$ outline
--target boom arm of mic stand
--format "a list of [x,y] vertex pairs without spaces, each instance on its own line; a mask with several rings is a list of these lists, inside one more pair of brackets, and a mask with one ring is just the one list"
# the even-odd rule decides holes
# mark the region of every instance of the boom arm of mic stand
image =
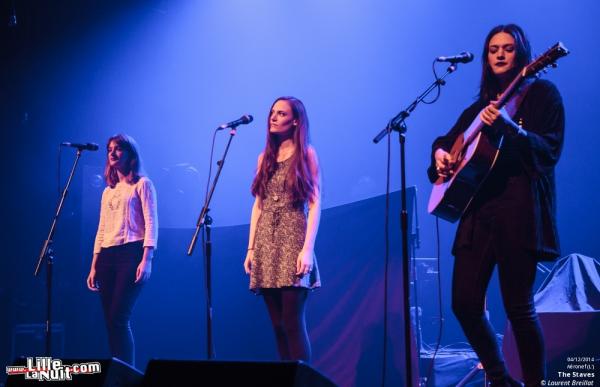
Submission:
[[451,73],[453,73],[457,68],[457,64],[452,64],[447,69],[445,74],[441,78],[437,78],[416,100],[411,103],[407,109],[403,110],[394,117],[383,130],[381,130],[373,140],[374,143],[378,143],[393,130],[404,132],[401,128],[404,128],[404,121],[417,106],[434,88],[445,84],[444,78]]
[[195,232],[188,248],[187,255],[191,257],[198,238],[200,230],[203,227],[207,213],[209,210],[209,206],[225,161],[231,142],[236,133],[236,129],[232,128],[230,131],[230,136],[224,152],[224,154],[221,160],[217,162],[218,170],[213,180],[212,185],[201,212],[198,219]]
[[70,185],[76,169],[77,165],[82,153],[82,149],[78,149],[76,155],[69,177],[61,195],[48,235],[42,247],[38,260],[34,274],[34,276],[38,276],[42,264],[51,246],[56,229],[57,222],[60,215],[62,211],[63,206],[67,196]]

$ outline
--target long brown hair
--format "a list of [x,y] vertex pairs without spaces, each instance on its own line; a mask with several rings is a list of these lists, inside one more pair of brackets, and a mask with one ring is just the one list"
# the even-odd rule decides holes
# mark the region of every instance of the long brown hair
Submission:
[[488,57],[489,43],[493,36],[500,32],[504,32],[512,36],[515,42],[516,51],[514,68],[509,72],[514,78],[531,60],[531,49],[530,44],[522,28],[515,24],[507,24],[505,25],[499,25],[491,29],[486,38],[484,43],[482,57],[482,72],[479,95],[480,99],[487,102],[495,98],[497,94],[502,92],[499,81],[494,74],[489,64]]
[[297,123],[294,128],[293,139],[295,150],[291,157],[289,170],[286,179],[285,186],[291,192],[293,200],[296,204],[303,203],[308,200],[315,200],[314,195],[318,186],[318,173],[315,169],[317,165],[312,165],[313,162],[308,153],[309,146],[309,122],[304,104],[297,97],[278,97],[272,104],[267,123],[267,139],[261,164],[252,184],[251,191],[255,197],[265,198],[267,182],[274,174],[277,162],[277,153],[280,144],[277,135],[269,131],[272,108],[277,102],[283,100],[288,102],[293,112],[293,117]]
[[[108,139],[106,147],[107,151],[110,145],[113,141],[124,150],[127,152],[129,158],[128,171],[129,169],[128,180],[129,183],[136,183],[145,173],[142,166],[142,162],[136,141],[131,137],[125,134],[116,134]],[[116,168],[110,166],[109,158],[107,156],[104,172],[104,178],[107,184],[113,189],[119,181],[118,173]]]

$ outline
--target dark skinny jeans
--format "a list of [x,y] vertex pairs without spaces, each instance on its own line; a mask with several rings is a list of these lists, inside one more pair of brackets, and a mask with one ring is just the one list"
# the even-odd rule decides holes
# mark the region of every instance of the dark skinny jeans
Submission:
[[495,333],[484,312],[484,306],[486,291],[495,266],[498,265],[498,274],[504,307],[514,333],[524,380],[526,386],[539,386],[545,375],[545,352],[543,335],[533,300],[533,287],[536,274],[537,262],[530,252],[518,247],[518,243],[511,243],[511,237],[505,235],[506,225],[502,226],[496,219],[491,218],[488,222],[479,222],[473,236],[473,243],[471,247],[458,249],[455,253],[455,259],[452,290],[452,308],[467,338],[478,356],[490,379],[501,379],[507,375],[504,360],[497,342]]
[[130,322],[130,318],[136,301],[143,285],[134,283],[137,269],[143,255],[143,242],[139,241],[102,249],[98,257],[96,265],[96,278],[100,288],[100,294],[107,330],[111,355],[133,365],[135,360],[134,340]]

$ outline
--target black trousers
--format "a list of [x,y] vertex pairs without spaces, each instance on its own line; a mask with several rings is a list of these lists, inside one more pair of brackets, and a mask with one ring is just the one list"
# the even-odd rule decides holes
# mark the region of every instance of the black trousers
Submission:
[[520,236],[515,234],[519,232],[518,220],[500,216],[486,216],[484,220],[476,222],[471,247],[456,249],[452,289],[452,305],[454,313],[459,321],[466,336],[478,356],[490,379],[500,380],[506,376],[507,372],[495,333],[484,312],[484,302],[487,288],[495,266],[497,265],[502,298],[506,313],[514,332],[525,384],[529,386],[538,386],[545,376],[545,363],[544,340],[533,300],[533,288],[537,265],[536,258],[519,243]]
[[134,340],[130,322],[130,318],[136,301],[143,285],[134,283],[137,268],[143,256],[143,242],[139,241],[117,246],[101,249],[96,265],[96,276],[100,289],[100,294],[107,330],[111,355],[133,365],[135,361]]

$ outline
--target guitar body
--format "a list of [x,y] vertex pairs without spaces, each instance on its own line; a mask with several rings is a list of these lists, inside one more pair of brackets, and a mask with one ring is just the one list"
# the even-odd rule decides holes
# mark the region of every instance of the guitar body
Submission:
[[493,139],[479,132],[471,144],[465,148],[464,155],[459,153],[465,138],[466,131],[456,140],[450,153],[458,160],[458,166],[452,176],[445,179],[440,177],[433,185],[427,210],[432,214],[450,222],[456,222],[468,207],[474,196],[496,162],[502,142],[501,136],[497,139]]
[[[485,126],[478,115],[465,132],[460,135],[454,143],[450,153],[456,162],[451,176],[445,179],[440,177],[433,185],[427,210],[432,214],[451,222],[457,221],[466,210],[496,162],[502,143],[502,135],[496,139],[486,135],[482,130]],[[502,94],[495,103],[498,108],[504,108],[510,117],[514,117],[522,100],[526,94],[530,84],[528,80],[537,76],[539,72],[549,66],[555,65],[555,61],[570,52],[559,42],[531,63],[524,67]]]

